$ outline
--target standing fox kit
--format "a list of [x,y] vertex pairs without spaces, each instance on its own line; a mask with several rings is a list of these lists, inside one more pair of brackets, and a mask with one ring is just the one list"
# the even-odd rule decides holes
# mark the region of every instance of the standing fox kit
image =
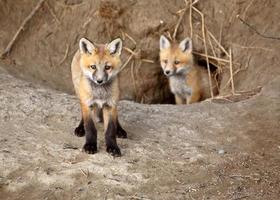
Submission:
[[99,110],[103,110],[103,118],[105,134],[106,151],[114,156],[120,156],[121,152],[117,144],[116,137],[126,138],[127,134],[119,124],[117,112],[117,104],[119,97],[118,73],[120,70],[121,62],[120,58],[122,47],[122,43],[121,39],[116,39],[108,44],[102,45],[96,45],[84,38],[82,38],[79,43],[79,49],[74,56],[71,66],[73,84],[74,84],[75,91],[80,100],[82,114],[82,118],[80,124],[75,130],[75,135],[81,137],[85,135],[86,141],[83,150],[89,154],[93,154],[97,152],[97,131],[93,119],[93,115]]
[[[168,77],[171,91],[175,96],[176,104],[186,104],[194,103],[206,98],[210,97],[209,83],[208,74],[207,70],[197,66],[194,64],[192,52],[192,42],[190,38],[186,38],[178,44],[179,43],[174,42],[170,42],[165,36],[160,36],[160,63],[165,75]],[[218,93],[216,86],[213,90],[214,94]],[[212,76],[212,83],[215,83],[214,79]]]

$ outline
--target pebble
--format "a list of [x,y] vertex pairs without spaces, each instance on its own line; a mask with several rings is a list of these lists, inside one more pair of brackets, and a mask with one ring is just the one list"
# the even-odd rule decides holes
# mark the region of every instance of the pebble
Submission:
[[218,152],[218,154],[223,155],[226,153],[224,149],[219,149]]

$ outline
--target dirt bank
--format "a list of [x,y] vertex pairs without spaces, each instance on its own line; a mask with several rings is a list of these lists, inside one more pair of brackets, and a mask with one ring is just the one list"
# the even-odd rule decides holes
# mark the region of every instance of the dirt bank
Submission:
[[279,199],[280,191],[280,149],[279,145],[280,93],[279,89],[280,77],[273,79],[262,89],[260,93],[250,99],[236,103],[221,104],[206,102],[189,106],[155,105],[143,105],[127,101],[120,102],[120,121],[128,132],[128,139],[118,139],[123,154],[122,158],[113,158],[105,152],[103,133],[99,125],[99,152],[91,156],[80,151],[85,138],[78,138],[73,135],[73,130],[79,121],[79,109],[77,99],[73,96],[42,87],[14,78],[1,70],[0,75],[0,161],[0,199],[133,199],[253,199]]
[[[181,13],[186,6],[183,0],[164,1],[160,0],[133,0],[129,1],[119,0],[97,1],[85,0],[48,0],[36,13],[19,36],[12,50],[6,59],[1,61],[5,68],[17,76],[34,82],[41,83],[66,92],[72,92],[73,88],[71,83],[70,68],[71,60],[78,46],[79,38],[86,37],[98,43],[104,43],[116,37],[123,37],[124,45],[134,51],[141,52],[127,66],[121,75],[121,82],[122,98],[147,103],[156,103],[169,102],[172,97],[168,89],[167,82],[161,71],[158,61],[158,44],[159,36],[168,32],[173,33]],[[270,0],[262,0],[246,1],[242,0],[230,1],[218,0],[214,1],[204,0],[195,5],[205,15],[206,27],[228,53],[231,47],[233,54],[233,72],[236,91],[247,91],[263,85],[269,80],[280,74],[278,53],[280,49],[279,36],[280,1]],[[31,0],[16,0],[12,1],[2,0],[0,4],[0,53],[4,50],[22,22],[37,4]],[[193,10],[192,20],[193,30],[193,37],[195,52],[205,54],[201,30],[201,17]],[[221,87],[221,94],[227,94],[230,89],[229,84],[229,62],[223,63],[218,77]],[[212,56],[216,56],[225,60],[230,59],[221,49],[207,31],[206,37],[208,52]],[[177,39],[181,40],[191,34],[189,18],[189,11],[187,9],[178,30]],[[124,50],[123,61],[127,59],[130,53]],[[219,67],[221,63],[213,62]],[[205,57],[198,56],[199,59],[205,59]]]

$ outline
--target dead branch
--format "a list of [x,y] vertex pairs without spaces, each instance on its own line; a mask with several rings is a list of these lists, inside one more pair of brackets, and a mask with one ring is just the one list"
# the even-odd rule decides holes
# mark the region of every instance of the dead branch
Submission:
[[190,0],[190,6],[189,17],[190,31],[190,38],[192,39],[193,35],[193,31],[192,16],[192,8],[193,10],[192,6],[193,8],[192,1],[193,0]]
[[48,2],[46,2],[46,6],[52,16],[58,24],[61,24],[60,20],[59,20],[54,12],[50,6]]
[[[252,56],[249,56],[246,66],[244,68],[240,68],[236,70],[233,74],[233,77],[237,75],[239,72],[244,71],[248,69],[251,57]],[[221,90],[225,89],[230,82],[231,82],[231,78],[230,78]]]
[[35,14],[40,8],[45,1],[46,0],[40,0],[35,7],[31,12],[24,20],[20,26],[16,33],[13,37],[12,39],[7,46],[4,51],[1,55],[1,59],[5,58],[10,52],[17,39],[20,34],[25,28],[25,27],[29,21],[30,21]]
[[212,83],[211,74],[208,55],[207,48],[207,46],[205,32],[205,27],[204,14],[194,7],[193,8],[198,14],[200,14],[202,22],[202,26],[201,29],[203,37],[204,45],[204,49],[206,57],[207,67],[208,72],[209,86],[210,91],[212,100],[214,96],[213,91]]
[[125,32],[121,31],[125,37],[126,37],[130,40],[131,40],[134,45],[136,46],[137,44],[135,40],[135,39]]
[[230,75],[231,79],[230,77],[231,83],[232,94],[235,94],[235,89],[234,85],[233,72],[232,57],[232,50],[230,47],[229,51],[230,57]]
[[59,65],[63,64],[63,63],[66,59],[68,55],[70,46],[68,43],[67,46],[64,56],[60,62],[59,61]]
[[85,177],[88,178],[89,176],[89,171],[88,168],[86,173],[83,169],[81,169],[80,167],[80,170]]
[[[177,32],[180,25],[185,14],[188,9],[188,8],[190,4],[190,13],[191,11],[192,6],[193,6],[199,2],[199,0],[195,0],[193,3],[192,0],[189,1],[191,2],[189,2],[186,0],[185,1],[186,6],[185,8],[180,10],[181,11],[176,13],[180,13],[180,16],[176,25],[173,33],[172,38],[174,41],[176,38]],[[192,33],[192,28],[191,30],[191,35]]]
[[137,88],[136,81],[134,73],[134,66],[135,62],[133,61],[132,60],[131,67],[131,75],[133,83],[135,95],[137,100],[138,93]]
[[152,60],[148,59],[141,59],[142,62],[151,63],[156,63]]
[[180,25],[185,14],[187,10],[186,7],[181,14],[176,25],[173,33],[172,38],[174,41],[176,38],[177,32]]
[[252,3],[256,0],[251,0],[251,1],[245,9],[244,13],[243,14],[245,20],[246,16],[248,9],[251,7]]
[[211,32],[212,31],[208,31],[210,30],[206,27],[207,32],[210,36],[215,42],[224,53],[229,57],[229,54],[225,49],[215,37]]
[[224,59],[212,56],[197,52],[194,51],[193,54],[201,56],[206,58],[207,57],[214,60],[226,63],[229,63],[231,61]]
[[258,35],[264,38],[269,39],[280,40],[280,37],[270,36],[264,34],[259,32],[255,27],[244,20],[238,15],[236,17],[245,25],[252,30]]
[[126,67],[136,53],[132,54],[131,54],[124,64],[122,66],[120,70],[120,72]]
[[123,47],[123,49],[131,54],[132,54],[136,56],[136,52],[135,52],[129,48],[127,47]]

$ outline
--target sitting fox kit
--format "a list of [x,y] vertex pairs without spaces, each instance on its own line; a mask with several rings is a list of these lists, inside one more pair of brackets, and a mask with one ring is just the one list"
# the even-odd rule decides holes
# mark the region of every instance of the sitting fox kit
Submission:
[[80,101],[82,116],[81,122],[75,130],[75,135],[81,137],[85,135],[86,141],[83,148],[86,153],[93,154],[97,152],[97,131],[94,124],[93,115],[97,115],[98,110],[103,110],[103,118],[105,134],[106,151],[114,156],[120,156],[121,152],[117,144],[116,137],[126,138],[127,134],[119,124],[117,112],[117,105],[119,97],[118,73],[120,70],[121,62],[120,58],[122,47],[122,43],[121,39],[116,39],[108,44],[102,45],[96,45],[84,38],[82,38],[79,43],[79,49],[74,56],[71,67],[73,84],[77,95],[79,97]]
[[[210,97],[209,83],[208,74],[207,70],[197,66],[194,64],[192,52],[192,42],[190,38],[186,38],[178,44],[179,43],[174,42],[170,42],[165,36],[160,36],[160,63],[165,75],[168,77],[171,91],[175,96],[176,104],[186,104],[194,103],[199,101]],[[213,91],[215,95],[218,89],[215,87]],[[212,83],[215,83],[213,77],[212,78]]]

